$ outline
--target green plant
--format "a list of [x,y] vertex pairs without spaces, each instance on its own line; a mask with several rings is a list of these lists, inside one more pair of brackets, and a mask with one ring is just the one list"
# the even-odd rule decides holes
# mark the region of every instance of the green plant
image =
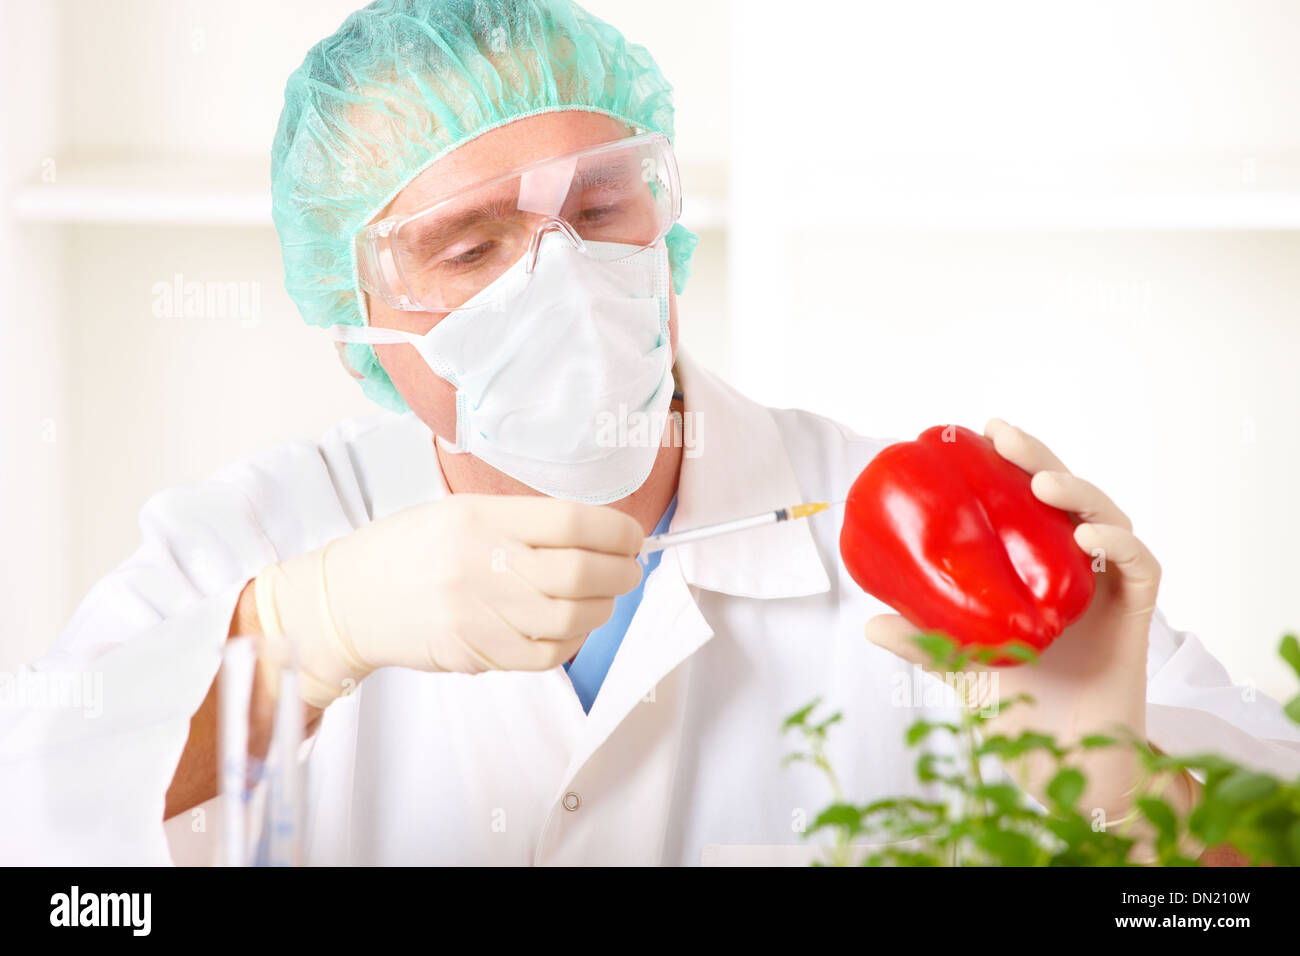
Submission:
[[[964,699],[957,722],[916,720],[906,731],[906,746],[921,750],[915,765],[917,780],[940,793],[939,800],[900,795],[860,805],[847,800],[827,753],[828,734],[843,714],[818,715],[820,698],[784,719],[783,732],[798,732],[805,747],[786,756],[785,763],[808,762],[828,779],[833,801],[815,817],[804,835],[832,834],[826,865],[933,865],[1100,866],[1134,865],[1139,841],[1132,831],[1134,820],[1140,819],[1152,837],[1154,859],[1142,860],[1165,866],[1197,865],[1185,846],[1189,837],[1207,847],[1230,844],[1255,864],[1300,866],[1300,779],[1287,781],[1241,766],[1221,755],[1168,756],[1153,751],[1146,742],[1122,736],[1092,735],[1066,747],[1049,735],[1027,731],[1013,738],[987,731],[991,715],[972,699]],[[1086,751],[1114,747],[1132,747],[1143,771],[1133,814],[1114,825],[1078,804],[1088,781],[1076,761]],[[982,763],[993,758],[1012,771],[1034,756],[1050,761],[1052,769],[1043,803],[1037,803],[1012,782],[985,779]],[[940,633],[916,637],[936,673],[963,674],[973,659],[988,660],[989,649],[961,649]],[[1201,794],[1191,811],[1181,815],[1163,795],[1166,785],[1185,770],[1204,780]],[[1300,643],[1293,634],[1283,638],[1278,652],[1300,679]],[[1288,717],[1300,724],[1299,693],[1284,706]],[[999,703],[999,709],[1033,704],[1027,696]],[[1033,666],[1034,655],[1026,649],[1020,653]],[[873,844],[858,855],[854,845]]]

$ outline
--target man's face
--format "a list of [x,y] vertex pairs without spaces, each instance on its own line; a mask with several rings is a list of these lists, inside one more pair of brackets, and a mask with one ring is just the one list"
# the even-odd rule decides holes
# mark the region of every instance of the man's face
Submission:
[[[603,115],[578,111],[568,111],[529,117],[491,131],[447,154],[405,187],[375,219],[409,214],[467,187],[498,177],[526,164],[626,137],[630,132],[622,123]],[[432,371],[413,346],[402,344],[374,346],[376,355],[409,407],[430,429],[448,441],[456,440],[455,388]],[[366,296],[371,325],[422,334],[434,327],[446,314],[395,310],[373,296]],[[675,361],[678,335],[676,297],[670,292],[670,343]]]

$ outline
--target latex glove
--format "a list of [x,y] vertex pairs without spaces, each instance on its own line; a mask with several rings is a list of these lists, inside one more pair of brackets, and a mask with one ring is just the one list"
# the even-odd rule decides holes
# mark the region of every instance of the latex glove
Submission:
[[[988,731],[1015,736],[1028,729],[1051,733],[1063,744],[1072,744],[1089,733],[1113,734],[1121,727],[1145,741],[1146,677],[1149,633],[1162,571],[1156,560],[1133,532],[1130,520],[1099,488],[1073,475],[1042,442],[999,419],[992,419],[984,430],[1002,456],[1033,475],[1032,490],[1039,500],[1075,514],[1081,521],[1074,532],[1076,543],[1095,558],[1096,591],[1088,610],[1031,664],[1006,668],[978,668],[996,675],[996,680],[974,682],[1007,701],[1022,693],[1033,696],[1036,705],[1016,704],[987,722]],[[1132,749],[1126,746],[1093,750],[1078,764],[1089,780],[1080,806],[1101,810],[1110,822],[1130,816],[1140,768]],[[918,629],[898,615],[881,615],[867,622],[867,639],[911,662],[925,667],[929,659],[910,639]],[[1020,785],[1041,798],[1051,766],[1045,755],[1035,754]],[[1183,809],[1193,797],[1192,781],[1184,774],[1161,795]]]
[[291,642],[297,653],[301,697],[321,709],[378,667],[401,666],[425,671],[548,670],[573,656],[587,635],[611,617],[615,596],[637,587],[642,571],[635,558],[644,540],[638,521],[616,510],[545,497],[456,494],[379,519],[317,550],[265,568],[255,579],[256,604],[265,639],[272,648]]

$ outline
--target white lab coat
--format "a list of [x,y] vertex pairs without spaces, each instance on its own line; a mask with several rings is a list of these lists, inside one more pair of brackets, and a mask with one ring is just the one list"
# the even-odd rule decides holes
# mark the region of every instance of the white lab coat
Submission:
[[[801,828],[831,800],[825,780],[808,764],[781,765],[798,741],[780,732],[782,718],[819,696],[846,718],[832,733],[832,753],[847,797],[859,801],[917,790],[904,728],[943,704],[917,694],[912,668],[863,639],[863,623],[888,608],[861,592],[840,566],[835,517],[812,517],[665,551],[589,715],[584,713],[564,671],[451,675],[385,668],[328,708],[306,758],[306,861],[315,864],[645,864],[806,863],[811,857]],[[321,545],[376,517],[447,494],[428,429],[415,416],[386,416],[338,425],[319,442],[293,442],[225,468],[206,482],[157,494],[143,509],[141,549],[91,591],[52,652],[34,667],[102,674],[102,714],[94,718],[72,708],[26,708],[0,715],[0,862],[165,864],[205,859],[216,828],[212,804],[162,825],[164,797],[195,712],[212,682],[240,588],[263,566]],[[805,500],[837,499],[883,444],[806,411],[767,409],[745,398],[681,354],[678,369],[687,411],[696,418],[696,449],[683,459],[673,531]],[[1214,750],[1275,773],[1300,774],[1300,734],[1272,700],[1236,686],[1194,635],[1173,631],[1158,614],[1151,631],[1148,725],[1151,741],[1167,753]]]

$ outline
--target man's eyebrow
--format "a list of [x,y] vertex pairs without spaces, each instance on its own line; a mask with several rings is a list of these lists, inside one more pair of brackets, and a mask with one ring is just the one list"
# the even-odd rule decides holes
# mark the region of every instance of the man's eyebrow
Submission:
[[576,171],[571,187],[586,188],[591,188],[603,186],[625,186],[631,170],[629,161],[623,160],[583,168]]
[[516,197],[503,195],[493,199],[486,199],[472,207],[458,213],[417,222],[409,239],[423,246],[439,247],[447,244],[466,229],[486,222],[512,218],[518,214]]

